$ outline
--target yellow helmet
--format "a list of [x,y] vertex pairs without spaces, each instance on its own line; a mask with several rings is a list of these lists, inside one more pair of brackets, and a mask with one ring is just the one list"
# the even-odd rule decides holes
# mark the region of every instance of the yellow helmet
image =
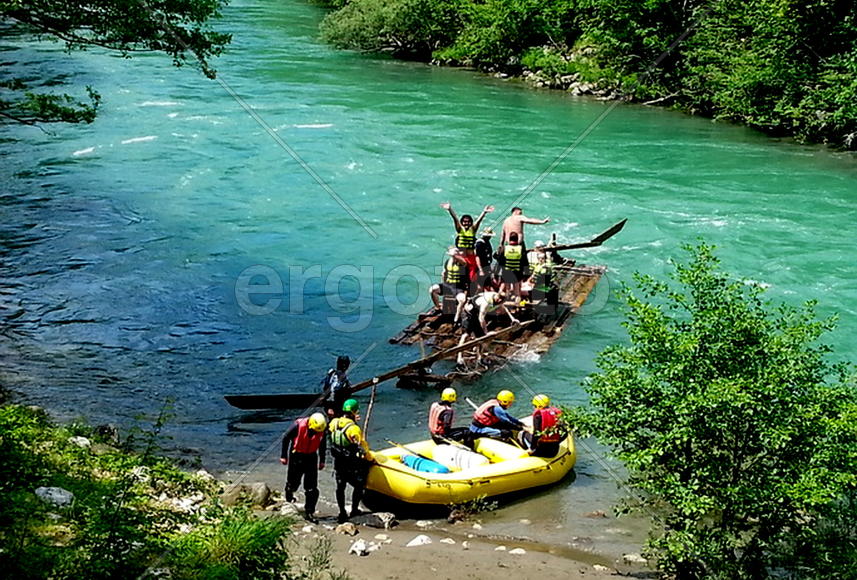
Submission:
[[501,390],[497,395],[497,399],[499,403],[504,406],[510,406],[514,402],[515,398],[514,393],[508,390]]
[[445,388],[441,394],[441,401],[453,403],[457,401],[457,391],[453,388]]
[[543,394],[538,394],[533,397],[532,401],[532,405],[536,408],[540,409],[550,407],[550,401],[549,397]]
[[314,413],[309,417],[307,425],[312,430],[317,432],[321,432],[325,430],[327,426],[327,420],[324,414],[320,413]]

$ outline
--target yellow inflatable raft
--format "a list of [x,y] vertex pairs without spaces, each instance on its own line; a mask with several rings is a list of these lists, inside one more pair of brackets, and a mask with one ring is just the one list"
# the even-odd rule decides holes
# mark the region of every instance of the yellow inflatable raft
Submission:
[[[532,457],[520,447],[489,438],[478,438],[473,449],[484,459],[475,461],[451,461],[445,445],[438,446],[430,439],[374,452],[376,463],[370,468],[367,484],[368,489],[407,503],[418,504],[448,505],[461,503],[483,497],[490,497],[553,484],[564,478],[575,464],[576,454],[573,439],[570,434],[560,445],[557,456],[549,458]],[[403,463],[403,456],[420,455],[435,460],[451,469],[449,473],[433,473],[415,470]]]

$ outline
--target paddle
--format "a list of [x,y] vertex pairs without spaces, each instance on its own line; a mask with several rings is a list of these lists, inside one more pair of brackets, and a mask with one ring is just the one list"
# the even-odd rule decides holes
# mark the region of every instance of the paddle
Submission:
[[546,246],[546,249],[552,251],[560,251],[593,247],[599,246],[605,241],[621,231],[627,221],[627,217],[600,234],[591,240],[586,242],[567,244],[563,244],[551,246]]

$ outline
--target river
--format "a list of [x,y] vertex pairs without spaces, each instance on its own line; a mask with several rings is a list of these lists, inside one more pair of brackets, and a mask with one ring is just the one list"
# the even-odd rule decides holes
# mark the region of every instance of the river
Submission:
[[[296,0],[236,0],[226,9],[221,27],[235,34],[231,48],[216,64],[222,84],[171,66],[165,56],[141,55],[129,60],[95,51],[64,56],[59,46],[6,37],[2,49],[10,70],[61,77],[78,90],[89,84],[101,91],[105,103],[94,125],[36,128],[7,125],[0,130],[3,151],[0,238],[3,322],[1,383],[63,417],[133,424],[139,415],[154,417],[167,399],[174,399],[166,448],[200,457],[204,466],[280,485],[279,438],[290,415],[245,413],[225,405],[223,394],[312,390],[340,352],[362,360],[351,376],[358,380],[416,358],[417,351],[385,342],[429,303],[425,290],[450,239],[451,221],[438,204],[449,199],[460,213],[477,213],[489,202],[502,211],[516,203],[533,217],[551,216],[551,224],[528,229],[531,241],[557,233],[561,242],[586,239],[627,216],[626,230],[601,247],[576,254],[578,261],[606,264],[611,270],[551,353],[486,378],[468,389],[472,399],[484,398],[507,386],[519,392],[518,412],[526,413],[530,396],[517,380],[566,404],[585,403],[581,382],[593,370],[595,353],[625,338],[619,302],[611,292],[636,271],[663,277],[683,245],[701,236],[715,245],[728,270],[768,286],[770,298],[794,303],[817,298],[821,315],[840,314],[839,329],[829,337],[841,359],[853,359],[857,296],[848,233],[857,211],[857,167],[852,156],[770,139],[747,129],[659,109],[629,106],[527,88],[515,81],[334,50],[316,40],[321,10]],[[645,522],[583,517],[626,496],[616,482],[616,467],[593,440],[581,441],[575,479],[486,516],[489,530],[612,556],[637,549]],[[423,437],[425,411],[435,394],[400,390],[388,384],[381,386],[368,437],[375,448]],[[605,112],[610,112],[583,140],[577,140]],[[549,174],[542,174],[564,151],[568,154]]]

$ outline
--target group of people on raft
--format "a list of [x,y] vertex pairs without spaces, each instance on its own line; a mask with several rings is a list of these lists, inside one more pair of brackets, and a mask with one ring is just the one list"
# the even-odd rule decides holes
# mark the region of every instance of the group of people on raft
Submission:
[[[357,424],[359,417],[359,402],[352,398],[343,399],[350,385],[347,375],[350,359],[346,356],[339,356],[335,368],[329,370],[324,380],[326,413],[318,412],[295,420],[283,436],[280,463],[288,466],[285,487],[285,500],[295,502],[295,493],[303,483],[305,502],[305,518],[312,523],[319,523],[315,513],[319,497],[318,471],[325,468],[328,445],[334,460],[335,493],[338,509],[338,522],[342,523],[360,514],[359,506],[363,496],[370,467],[375,460],[361,428]],[[558,423],[561,411],[552,405],[548,396],[539,393],[532,398],[533,409],[532,426],[527,426],[507,411],[515,401],[515,393],[503,389],[493,398],[486,401],[475,410],[469,427],[454,427],[455,412],[453,405],[458,398],[454,388],[444,388],[438,401],[431,405],[428,416],[429,433],[437,444],[453,441],[472,447],[476,437],[489,437],[513,441],[513,431],[520,431],[520,443],[531,456],[552,457],[557,454],[563,436]],[[350,511],[346,509],[345,495],[348,484],[352,487]]]
[[[506,315],[513,324],[520,322],[512,313],[521,305],[526,305],[528,299],[539,307],[539,312],[551,313],[558,300],[558,291],[554,284],[554,265],[562,260],[541,241],[536,241],[533,250],[528,253],[524,233],[524,224],[544,225],[550,218],[538,219],[526,217],[520,207],[514,207],[503,223],[498,249],[494,252],[491,241],[495,233],[488,227],[479,232],[482,223],[487,214],[494,211],[494,207],[488,204],[475,220],[467,213],[459,218],[449,203],[445,202],[440,205],[451,215],[455,229],[455,244],[448,248],[440,283],[430,287],[431,298],[436,309],[453,317],[453,322],[461,326],[462,334],[459,344],[488,333],[487,314]],[[464,356],[461,352],[457,362],[462,365]],[[477,361],[481,358],[481,350],[476,348]]]

